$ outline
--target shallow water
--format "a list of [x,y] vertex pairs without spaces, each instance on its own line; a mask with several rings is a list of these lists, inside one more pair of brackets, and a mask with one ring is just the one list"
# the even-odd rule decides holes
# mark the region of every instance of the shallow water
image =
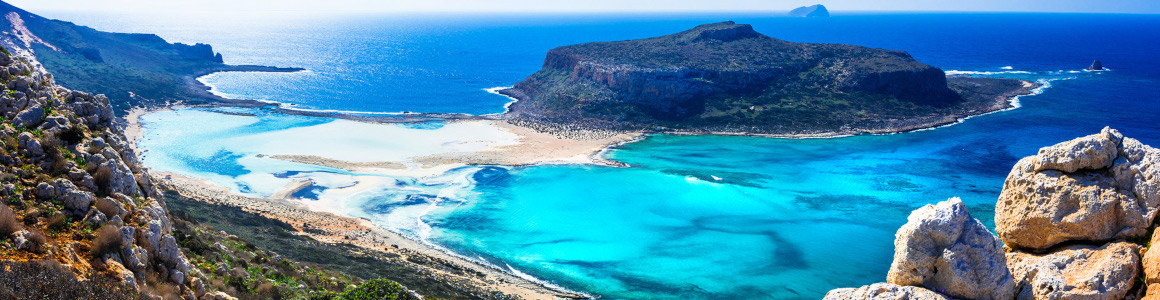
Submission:
[[[247,117],[192,111],[156,116],[145,131],[145,164],[207,179],[242,192],[264,195],[297,177],[317,178],[322,187],[302,192],[308,203],[350,215],[367,217],[388,228],[430,240],[468,256],[612,299],[818,298],[829,289],[883,281],[892,256],[893,233],[913,208],[960,196],[975,216],[991,227],[994,203],[1011,164],[1041,147],[1111,127],[1151,145],[1160,145],[1160,61],[1155,60],[1160,39],[1160,16],[1045,14],[919,14],[849,15],[820,20],[745,15],[483,16],[316,18],[313,23],[230,19],[223,22],[176,26],[164,21],[137,19],[137,23],[104,21],[102,28],[148,28],[170,38],[211,42],[232,62],[307,67],[311,72],[288,74],[232,73],[204,79],[226,94],[291,103],[307,108],[364,111],[499,112],[505,100],[482,89],[511,84],[537,69],[547,48],[579,42],[647,37],[686,29],[696,24],[729,19],[752,24],[758,31],[791,41],[836,42],[906,50],[924,62],[966,74],[1022,78],[1051,84],[1039,95],[1020,98],[1020,109],[982,116],[954,126],[905,134],[809,140],[701,136],[693,137],[656,136],[609,152],[610,158],[631,164],[631,169],[590,166],[467,167],[427,179],[361,174],[255,157],[256,153],[310,144],[309,128],[328,128],[332,141],[355,149],[318,148],[314,153],[378,157],[437,150],[398,130],[361,141],[353,135],[369,132],[364,128],[344,132],[338,121],[282,115]],[[360,180],[377,182],[376,188],[340,194],[336,189]],[[1109,72],[1080,72],[1095,57],[1102,59]],[[251,28],[227,35],[193,25]]]

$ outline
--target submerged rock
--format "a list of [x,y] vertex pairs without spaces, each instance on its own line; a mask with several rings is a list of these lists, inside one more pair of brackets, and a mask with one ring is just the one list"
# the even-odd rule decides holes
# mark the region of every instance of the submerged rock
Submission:
[[1137,254],[1138,246],[1124,242],[1116,242],[1097,247],[1086,245],[1070,246],[1048,254],[1039,255],[1020,252],[1014,252],[1007,255],[1008,263],[1012,273],[1020,284],[1018,299],[1122,299],[1129,291],[1138,273],[1139,258]]
[[858,288],[847,288],[835,289],[828,292],[824,298],[826,300],[942,300],[951,299],[946,296],[920,287],[908,286],[903,286],[887,283],[876,283],[871,285],[865,286]]
[[956,197],[933,205],[927,205],[911,213],[906,224],[896,232],[894,260],[887,276],[887,282],[900,285],[920,286],[939,291],[956,298],[984,299],[1009,299],[1013,297],[1016,285],[1006,266],[1006,260],[1001,242],[979,221],[971,217],[962,201]]
[[1154,166],[1160,159],[1160,152],[1133,139],[1125,138],[1115,130],[1105,128],[1101,133],[1080,138],[1041,149],[1037,155],[1020,160],[1008,176],[996,205],[996,231],[1005,244],[1015,249],[1044,250],[1067,241],[1082,241],[1101,242],[1142,235],[1155,216],[1160,203],[1157,192],[1160,187],[1160,169]]

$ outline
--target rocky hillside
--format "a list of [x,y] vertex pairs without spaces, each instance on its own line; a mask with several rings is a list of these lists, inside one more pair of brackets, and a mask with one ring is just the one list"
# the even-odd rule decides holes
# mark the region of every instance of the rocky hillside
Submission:
[[847,130],[851,127],[878,128],[906,125],[906,121],[933,115],[970,114],[970,110],[985,111],[1025,87],[1017,80],[950,78],[951,84],[942,70],[916,61],[907,52],[837,44],[792,43],[757,33],[750,25],[723,22],[702,25],[680,33],[647,39],[579,44],[552,49],[548,52],[542,69],[502,93],[521,100],[511,106],[511,113],[519,117],[565,123],[644,128],[659,126],[687,129],[740,132],[781,133]]
[[210,45],[203,44],[189,45],[168,42],[154,34],[109,33],[63,21],[47,19],[0,1],[0,45],[15,53],[34,56],[49,71],[56,76],[57,83],[73,89],[108,95],[115,109],[119,111],[135,106],[161,104],[170,101],[202,102],[209,101],[227,101],[210,94],[194,78],[211,72],[232,70],[247,71],[292,71],[299,70],[253,66],[233,66],[224,64],[222,54],[214,52]]
[[1160,206],[1160,151],[1106,127],[1102,132],[1040,149],[1038,154],[1020,160],[1009,174],[994,211],[997,237],[970,215],[960,200],[954,199],[923,207],[913,212],[896,235],[894,260],[885,282],[856,288],[835,289],[826,295],[827,299],[1160,299],[1160,249],[1150,249],[1160,243],[1160,232],[1156,232],[1155,218]]
[[162,195],[147,172],[141,168],[120,129],[114,123],[113,110],[105,96],[69,90],[54,84],[54,78],[28,56],[11,56],[7,50],[0,51],[0,169],[0,265],[0,299],[232,299],[234,295],[247,299],[277,299],[312,295],[320,299],[413,299],[413,293],[390,280],[370,280],[356,287],[350,284],[365,282],[332,271],[314,270],[253,247],[248,242],[209,230],[185,220],[171,219]]

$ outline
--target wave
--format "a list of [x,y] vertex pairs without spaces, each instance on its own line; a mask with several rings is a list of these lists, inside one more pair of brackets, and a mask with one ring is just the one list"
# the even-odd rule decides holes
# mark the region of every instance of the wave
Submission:
[[489,93],[502,96],[511,100],[503,105],[504,111],[503,113],[493,114],[487,114],[490,115],[496,115],[505,114],[510,112],[510,106],[515,103],[519,101],[519,100],[513,97],[500,93],[498,91],[511,88],[514,88],[511,86],[503,86],[499,87],[486,88],[484,90]]
[[1007,70],[1011,70],[1014,68],[1011,66],[1003,66],[1005,67],[1001,67],[1000,69]]
[[945,71],[945,75],[989,75],[1012,74],[1035,74],[1034,72],[1026,71],[1014,71],[1016,70],[1008,71],[974,71],[952,70]]

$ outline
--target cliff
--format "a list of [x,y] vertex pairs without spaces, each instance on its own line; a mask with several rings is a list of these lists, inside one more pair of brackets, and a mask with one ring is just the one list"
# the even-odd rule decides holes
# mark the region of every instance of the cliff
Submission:
[[828,10],[821,3],[816,5],[799,7],[792,10],[788,13],[788,16],[795,17],[830,17]]
[[[909,126],[908,122],[930,115],[964,115],[968,111],[985,111],[1007,100],[1002,96],[1023,92],[1023,84],[1017,80],[948,78],[942,70],[916,61],[907,52],[836,44],[792,43],[757,33],[750,25],[723,22],[702,25],[680,33],[647,39],[590,43],[559,47],[548,51],[541,70],[501,92],[520,100],[510,107],[512,115],[521,118],[598,127],[639,128],[668,127],[685,130],[764,133],[835,132],[852,128],[870,131]],[[886,123],[882,120],[900,120]]]
[[1021,159],[1009,173],[995,208],[996,236],[970,215],[962,202],[954,199],[923,207],[913,212],[896,235],[894,260],[884,282],[856,288],[835,289],[827,294],[827,299],[1160,299],[1160,250],[1150,248],[1160,242],[1155,220],[1160,208],[1160,151],[1107,127],[1101,132],[1040,149],[1037,154]]
[[243,70],[262,71],[295,71],[300,69],[253,66],[233,66],[224,64],[222,54],[214,52],[210,45],[202,44],[189,45],[168,42],[155,34],[109,33],[63,21],[47,19],[0,1],[0,45],[16,54],[31,55],[48,71],[52,72],[59,83],[70,88],[108,95],[115,109],[121,111],[134,106],[163,104],[168,101],[184,101],[191,103],[227,101],[208,93],[206,88],[196,81],[194,77],[217,71]]

